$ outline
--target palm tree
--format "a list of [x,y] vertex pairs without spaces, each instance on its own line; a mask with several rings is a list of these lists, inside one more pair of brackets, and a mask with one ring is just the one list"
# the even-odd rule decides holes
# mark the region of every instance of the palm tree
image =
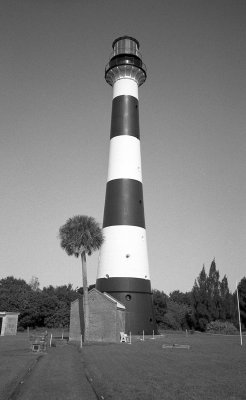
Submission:
[[83,295],[84,321],[84,340],[88,340],[89,318],[88,289],[87,281],[87,277],[86,254],[91,255],[93,251],[99,250],[103,242],[103,236],[102,231],[99,225],[93,217],[91,217],[80,215],[78,215],[68,219],[64,225],[60,227],[59,232],[60,245],[66,252],[69,256],[73,255],[77,257],[81,256],[82,264]]

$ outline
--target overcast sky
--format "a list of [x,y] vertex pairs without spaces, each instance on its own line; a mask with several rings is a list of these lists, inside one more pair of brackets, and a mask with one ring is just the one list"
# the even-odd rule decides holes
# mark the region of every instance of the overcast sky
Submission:
[[[139,39],[141,52],[148,71],[147,81],[139,90],[142,163],[146,227],[152,287],[168,293],[176,289],[183,291],[190,290],[204,263],[207,271],[214,257],[221,276],[227,275],[231,290],[235,289],[235,281],[246,275],[246,131],[246,1],[204,0],[107,1],[83,0],[2,0],[0,10],[0,179],[1,183],[0,236],[0,278],[10,275],[30,281],[33,276],[37,276],[42,286],[72,283],[74,287],[82,285],[80,261],[67,255],[60,247],[57,237],[59,228],[70,217],[77,214],[91,215],[102,223],[107,174],[112,96],[112,88],[104,81],[104,69],[112,49],[112,43],[115,38],[127,34]],[[88,259],[89,283],[95,283],[98,258],[98,253]]]

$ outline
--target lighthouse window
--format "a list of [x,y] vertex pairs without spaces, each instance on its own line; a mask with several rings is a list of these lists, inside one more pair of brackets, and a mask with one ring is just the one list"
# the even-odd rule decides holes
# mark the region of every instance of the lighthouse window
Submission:
[[142,204],[142,200],[139,200],[139,203]]
[[131,300],[131,295],[129,294],[128,293],[125,297],[126,300],[129,301]]

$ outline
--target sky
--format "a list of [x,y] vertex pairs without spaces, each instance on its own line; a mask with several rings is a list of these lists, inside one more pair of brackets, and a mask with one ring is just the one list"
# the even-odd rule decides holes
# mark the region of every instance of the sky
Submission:
[[[139,89],[140,128],[145,216],[151,280],[152,288],[162,290],[167,294],[175,290],[190,291],[204,264],[207,272],[214,257],[221,277],[227,275],[230,289],[234,291],[236,282],[246,275],[246,74],[246,2],[242,0],[157,0],[153,1],[83,0],[2,0],[0,16],[0,213],[0,279],[12,275],[30,282],[32,276],[38,277],[41,286],[71,284],[74,288],[82,286],[81,265],[78,259],[68,256],[60,247],[58,236],[59,227],[69,218],[78,214],[93,216],[98,222],[102,223],[107,176],[112,98],[112,88],[104,81],[104,70],[112,49],[112,41],[121,35],[130,35],[139,40],[143,61],[147,67],[147,80]],[[88,284],[95,283],[98,263],[98,252],[88,258]]]

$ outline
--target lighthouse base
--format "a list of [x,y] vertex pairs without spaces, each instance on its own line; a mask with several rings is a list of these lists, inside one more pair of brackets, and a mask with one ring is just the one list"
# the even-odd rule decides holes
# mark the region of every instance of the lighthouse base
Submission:
[[118,277],[111,278],[101,278],[96,280],[96,287],[99,291],[108,293],[120,302],[126,306],[126,314],[125,329],[126,333],[137,334],[142,334],[144,330],[144,335],[152,335],[154,330],[156,334],[156,323],[153,308],[152,295],[150,281],[148,280],[138,278]]

